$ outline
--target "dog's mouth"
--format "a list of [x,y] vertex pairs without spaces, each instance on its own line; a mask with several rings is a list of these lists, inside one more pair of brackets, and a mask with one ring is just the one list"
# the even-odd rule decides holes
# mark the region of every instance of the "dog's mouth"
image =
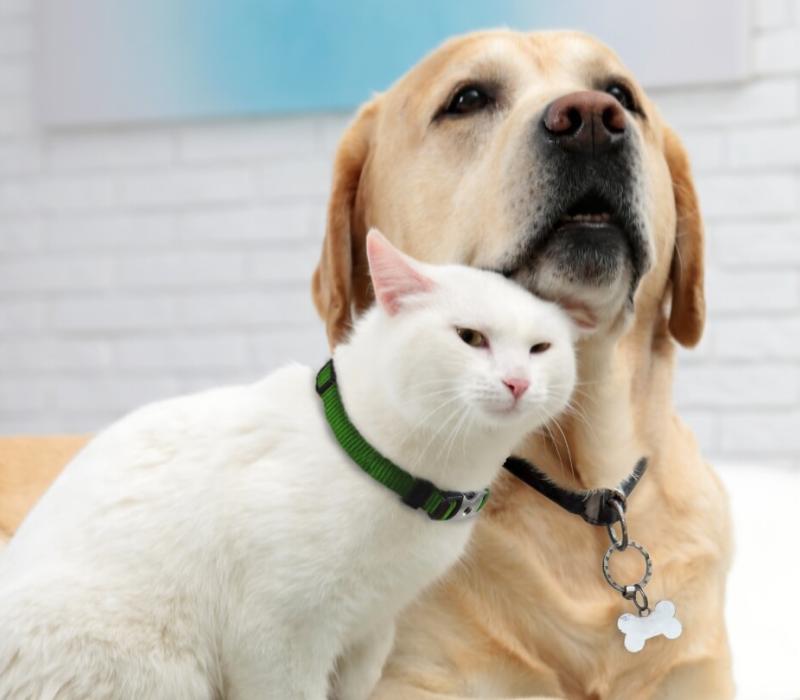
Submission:
[[644,270],[645,249],[641,227],[633,215],[625,197],[622,203],[598,190],[590,189],[565,204],[556,203],[538,221],[534,227],[534,234],[528,238],[524,249],[515,256],[514,263],[505,268],[504,273],[510,277],[537,264],[542,258],[557,263],[564,275],[573,281],[601,286],[609,282],[624,261],[630,265],[633,279],[637,282]]
[[[635,249],[636,228],[624,212],[627,208],[623,208],[599,192],[590,190],[573,201],[560,211],[554,211],[549,218],[553,223],[543,228],[545,232],[539,239],[537,247],[543,250],[553,243],[554,238],[563,236],[568,238],[557,245],[566,245],[573,251],[578,248],[597,249],[598,253],[613,243],[624,246],[625,252],[635,267],[637,266],[637,253]],[[594,275],[588,274],[586,279],[591,279]]]
[[618,225],[619,218],[614,206],[600,194],[594,192],[590,192],[580,198],[565,211],[558,220],[553,228],[554,231],[567,227],[576,225],[583,226],[603,226]]
[[626,194],[604,192],[606,187],[586,191],[561,205],[556,204],[538,227],[539,235],[534,236],[528,253],[532,261],[542,255],[560,263],[565,275],[574,280],[589,284],[604,285],[617,273],[619,266],[626,263],[630,266],[632,281],[636,284],[645,270],[647,254],[642,227]]
[[512,259],[512,264],[505,267],[504,273],[541,296],[552,299],[573,310],[586,308],[585,318],[603,315],[626,299],[631,302],[636,287],[647,266],[647,250],[644,231],[627,190],[608,182],[600,183],[573,195],[552,197],[550,206],[537,217],[523,247]]

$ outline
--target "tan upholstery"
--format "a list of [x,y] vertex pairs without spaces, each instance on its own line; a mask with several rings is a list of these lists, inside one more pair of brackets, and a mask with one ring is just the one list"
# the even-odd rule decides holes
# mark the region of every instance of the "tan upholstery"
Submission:
[[88,441],[88,436],[69,436],[32,436],[0,438],[0,541],[12,535],[26,514],[51,483],[63,467]]

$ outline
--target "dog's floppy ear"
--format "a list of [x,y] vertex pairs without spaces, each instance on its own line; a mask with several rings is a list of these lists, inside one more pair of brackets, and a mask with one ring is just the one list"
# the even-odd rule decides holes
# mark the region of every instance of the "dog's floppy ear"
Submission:
[[671,266],[672,296],[669,329],[674,338],[685,347],[694,347],[702,336],[705,320],[704,273],[704,234],[698,199],[692,178],[687,154],[678,137],[670,128],[665,128],[664,153],[671,174],[676,210],[676,236]]
[[[366,231],[355,231],[356,222],[354,214],[361,175],[370,151],[377,109],[377,98],[362,107],[342,138],[335,158],[332,189],[328,206],[326,231],[320,260],[312,278],[312,296],[319,315],[325,321],[329,344],[333,347],[344,338],[352,323],[352,309],[360,290],[354,279],[357,270],[366,268],[364,240],[356,240],[356,235],[364,236]],[[365,228],[362,221],[357,228]]]

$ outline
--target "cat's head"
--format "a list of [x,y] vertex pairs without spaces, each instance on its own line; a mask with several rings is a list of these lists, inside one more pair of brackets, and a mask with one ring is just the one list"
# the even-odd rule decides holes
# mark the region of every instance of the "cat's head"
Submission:
[[577,326],[564,310],[539,298],[496,273],[458,265],[431,265],[418,262],[397,250],[374,228],[367,237],[367,250],[377,309],[371,344],[381,377],[412,425],[450,432],[466,429],[495,430],[504,428],[521,433],[547,421],[563,411],[573,390],[576,376],[574,343],[578,333]]

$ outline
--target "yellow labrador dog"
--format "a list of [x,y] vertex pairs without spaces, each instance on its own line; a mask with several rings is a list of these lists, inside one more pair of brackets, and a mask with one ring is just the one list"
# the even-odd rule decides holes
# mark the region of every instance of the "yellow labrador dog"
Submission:
[[[557,484],[573,490],[617,486],[644,455],[650,466],[628,501],[627,520],[631,537],[644,544],[653,556],[654,572],[646,591],[652,604],[666,597],[674,602],[684,630],[680,639],[652,638],[637,655],[625,650],[616,619],[633,608],[603,581],[600,563],[609,541],[605,530],[570,514],[509,474],[499,479],[465,561],[401,617],[395,648],[374,697],[384,700],[551,697],[600,700],[729,698],[734,694],[722,607],[731,545],[726,497],[715,475],[701,459],[694,437],[675,414],[670,390],[676,343],[695,346],[704,328],[703,231],[687,159],[680,142],[612,51],[586,35],[562,32],[525,34],[494,30],[449,41],[360,111],[338,148],[323,254],[313,282],[313,294],[333,345],[347,333],[352,317],[372,303],[363,241],[370,226],[379,227],[407,252],[432,262],[456,261],[501,271],[537,294],[569,306],[593,331],[579,348],[580,384],[572,411],[542,435],[532,435],[517,453],[535,462]],[[0,529],[10,535],[25,510],[83,440],[0,441]],[[642,562],[631,550],[615,557],[613,575],[625,583],[640,579]]]
[[[536,463],[556,484],[575,490],[617,486],[644,455],[650,466],[628,501],[627,522],[632,537],[650,549],[655,571],[646,592],[651,602],[672,599],[684,629],[680,639],[652,638],[637,655],[626,651],[616,619],[635,608],[604,582],[600,563],[609,543],[607,532],[567,512],[509,474],[499,479],[465,561],[401,617],[396,644],[374,697],[384,700],[431,700],[457,697],[508,698],[547,696],[584,700],[713,699],[733,696],[723,608],[731,545],[727,498],[716,476],[699,454],[695,439],[673,410],[671,388],[676,343],[695,346],[704,328],[703,231],[686,153],[630,73],[609,49],[588,36],[570,32],[524,34],[493,30],[455,39],[435,51],[389,89],[362,107],[338,148],[323,253],[313,281],[314,298],[333,345],[347,333],[352,318],[372,302],[363,241],[370,226],[378,227],[412,256],[434,262],[455,261],[500,271],[533,292],[568,306],[595,330],[579,347],[580,384],[572,411],[544,434],[532,435],[518,453]],[[628,584],[640,579],[643,560],[631,549],[615,559],[613,576]]]

